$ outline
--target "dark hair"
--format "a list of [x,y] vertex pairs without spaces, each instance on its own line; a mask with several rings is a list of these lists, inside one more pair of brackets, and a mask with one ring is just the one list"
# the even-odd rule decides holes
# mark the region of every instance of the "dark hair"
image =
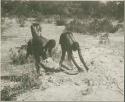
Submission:
[[79,43],[78,42],[74,42],[72,45],[72,50],[75,51],[79,49]]
[[47,57],[47,53],[45,53],[49,50],[52,50],[56,45],[56,41],[52,39],[48,41],[48,42],[43,49],[42,53],[43,59],[46,59]]
[[50,40],[49,40],[45,47],[49,49],[51,49],[55,47],[56,45],[56,41],[52,39]]

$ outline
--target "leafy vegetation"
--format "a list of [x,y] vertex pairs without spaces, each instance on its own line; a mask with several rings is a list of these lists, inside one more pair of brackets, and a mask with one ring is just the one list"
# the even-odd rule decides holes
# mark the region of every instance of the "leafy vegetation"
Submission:
[[26,17],[25,16],[21,16],[17,18],[17,23],[21,26],[19,27],[24,27],[25,25]]
[[[32,89],[33,88],[39,88],[39,87],[41,84],[40,80],[38,78],[37,74],[33,72],[29,73],[23,74],[20,76],[16,76],[14,77],[13,75],[13,79],[12,81],[10,77],[10,80],[15,83],[19,81],[21,83],[17,84],[16,84],[12,86],[9,85],[5,86],[4,87],[1,91],[1,100],[3,101],[7,101],[14,100],[14,97],[17,95],[27,91],[28,90]],[[17,81],[16,82],[17,79],[21,79]]]
[[[16,17],[17,19],[17,23],[22,27],[26,26],[25,25],[26,18],[36,18],[34,19],[38,22],[44,22],[46,18],[49,18],[51,19],[47,22],[52,23],[54,22],[59,26],[65,25],[67,30],[73,31],[74,32],[94,34],[98,32],[113,32],[117,31],[119,27],[118,26],[114,27],[111,23],[110,20],[117,20],[120,22],[124,21],[123,20],[124,14],[124,2],[122,1],[111,1],[104,3],[97,1],[78,1],[80,2],[72,1],[67,1],[69,2],[62,1],[58,2],[58,1],[36,1],[38,2],[33,1],[27,2],[29,1],[14,1],[16,0],[10,1],[6,1],[2,0],[2,17]],[[74,19],[73,21],[69,22],[69,24],[67,24],[66,20],[67,18]],[[55,20],[51,20],[52,17]],[[83,20],[87,19],[86,20],[86,21]],[[91,22],[89,21],[90,19],[91,21]]]
[[106,19],[99,19],[95,18],[97,19],[90,19],[92,20],[88,19],[87,22],[85,22],[81,19],[82,20],[77,20],[75,19],[68,24],[66,26],[66,30],[67,30],[78,33],[87,34],[93,34],[93,35],[98,33],[101,32],[108,32],[113,33],[117,31],[118,29],[122,27],[122,26],[118,24],[114,26],[113,26],[112,22],[108,19],[104,18]]
[[9,1],[2,0],[2,6],[1,4],[2,10],[2,16],[18,16],[33,17],[37,17],[39,15],[51,15],[49,16],[55,15],[59,15],[60,17],[64,16],[71,17],[75,17],[73,16],[80,18],[88,18],[89,16],[95,18],[101,18],[108,17],[112,18],[112,17],[116,19],[123,20],[124,14],[124,2],[122,1],[112,1],[108,2],[105,4],[98,1],[78,1],[80,2],[72,1],[64,2],[66,1],[57,2],[59,1],[54,2],[48,1],[36,1],[38,2],[33,1],[27,2],[29,1],[15,1],[17,0]]
[[63,20],[56,20],[56,25],[61,26],[61,25],[65,25],[66,23],[66,21],[62,19]]

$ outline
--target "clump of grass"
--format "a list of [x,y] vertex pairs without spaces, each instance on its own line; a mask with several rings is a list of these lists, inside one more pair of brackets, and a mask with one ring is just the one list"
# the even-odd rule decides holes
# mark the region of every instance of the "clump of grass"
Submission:
[[33,60],[31,57],[30,60],[26,59],[26,52],[27,54],[26,49],[27,46],[26,45],[22,48],[23,47],[19,47],[11,48],[9,51],[9,56],[12,62],[12,64],[17,64],[15,65],[22,64],[33,62]]
[[1,101],[7,101],[12,100],[12,98],[10,94],[11,87],[9,86],[5,86],[1,91]]
[[13,64],[25,64],[27,62],[26,57],[26,51],[24,50],[25,51],[21,50],[19,49],[21,48],[11,48],[9,51],[10,58]]
[[22,76],[21,85],[23,88],[23,89],[27,90],[28,89],[32,89],[30,88],[37,87],[37,89],[40,85],[41,84],[39,78],[38,80],[38,76],[37,73],[33,72],[25,74]]
[[20,84],[16,85],[15,84],[12,88],[10,85],[4,87],[1,91],[1,100],[4,101],[9,101],[13,100],[13,98],[17,95],[27,91],[28,90],[32,89],[33,88],[39,88],[41,84],[40,80],[38,78],[37,74],[36,74],[32,72],[32,73],[23,74],[21,77]]

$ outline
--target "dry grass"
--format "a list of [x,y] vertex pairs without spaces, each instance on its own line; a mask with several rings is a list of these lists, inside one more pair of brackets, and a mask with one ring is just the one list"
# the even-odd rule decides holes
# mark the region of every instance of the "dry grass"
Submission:
[[[39,88],[41,84],[40,80],[38,78],[37,74],[33,72],[25,74],[24,74],[20,76],[8,76],[8,79],[15,83],[15,82],[19,82],[19,84],[15,84],[14,86],[9,86],[11,85],[4,86],[4,87],[1,91],[1,100],[3,101],[7,101],[14,100],[14,98],[15,96],[25,92],[28,90],[32,89],[33,88]],[[4,79],[3,77],[2,79]]]

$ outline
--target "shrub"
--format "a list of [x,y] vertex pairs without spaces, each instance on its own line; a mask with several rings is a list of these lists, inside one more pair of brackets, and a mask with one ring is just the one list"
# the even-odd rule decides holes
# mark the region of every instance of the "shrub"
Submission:
[[35,16],[35,21],[41,23],[39,22],[43,22],[43,18],[41,16],[37,16],[36,18]]
[[34,87],[37,87],[37,89],[40,85],[41,84],[39,78],[38,80],[38,76],[37,73],[33,72],[29,73],[22,75],[21,86],[24,90],[30,89]]
[[[37,74],[33,72],[30,73],[22,74],[22,76],[20,76],[21,77],[20,84],[17,84],[13,86],[13,87],[9,85],[5,86],[4,87],[1,91],[1,100],[4,101],[9,101],[13,100],[13,99],[16,95],[21,94],[21,93],[31,89],[35,87],[35,88],[39,88],[41,84],[40,80],[38,78]],[[18,77],[20,77],[18,76],[16,76]]]
[[83,22],[83,20],[79,21],[80,20],[74,20],[70,22],[70,23],[66,25],[66,30],[68,30],[74,32],[81,33],[85,34],[88,33],[93,35],[98,33],[99,32],[116,32],[118,30],[119,26],[113,26],[113,24],[109,21],[111,20],[105,19],[94,19],[91,21]]
[[17,64],[15,65],[22,64],[33,62],[33,58],[28,59],[30,60],[26,59],[26,45],[21,45],[25,48],[19,47],[11,48],[9,51],[9,56],[12,62],[12,64]]
[[25,56],[26,58],[26,52],[22,51],[21,52],[19,48],[12,48],[9,50],[9,54],[10,58],[11,59],[13,64],[24,64],[26,61]]
[[8,101],[12,100],[12,97],[10,95],[10,90],[11,90],[10,86],[5,86],[1,91],[1,100],[4,101]]
[[99,24],[100,30],[103,32],[110,32],[113,28],[113,26],[111,22],[109,21],[111,20],[105,19],[104,19],[100,21]]
[[61,26],[66,24],[66,21],[63,19],[59,19],[61,20],[56,20],[56,24],[57,26]]
[[22,16],[21,16],[17,18],[17,23],[21,26],[19,27],[24,27],[25,25],[26,17]]
[[44,22],[45,18],[47,18],[47,17],[42,15],[41,13],[37,12],[35,16],[34,17],[36,22],[40,22],[38,23]]
[[118,24],[114,26],[113,27],[110,32],[110,33],[114,33],[120,29],[120,28],[123,29],[123,25],[122,24]]
[[86,33],[87,24],[86,26],[85,24],[80,22],[76,20],[74,20],[72,21],[68,24],[66,26],[66,30],[79,33]]

